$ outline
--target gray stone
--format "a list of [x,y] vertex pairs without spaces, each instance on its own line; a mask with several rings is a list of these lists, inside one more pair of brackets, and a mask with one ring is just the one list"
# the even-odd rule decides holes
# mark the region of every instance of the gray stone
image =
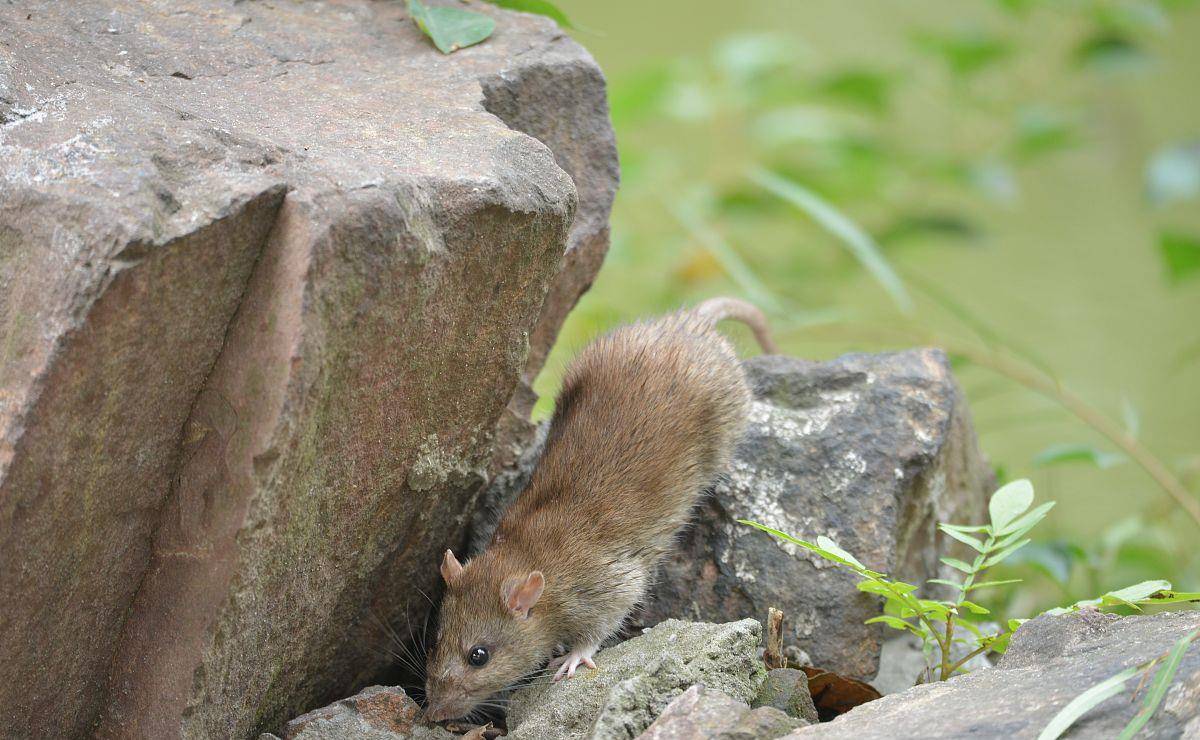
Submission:
[[[801,729],[788,736],[800,740],[821,739],[870,740],[875,739],[1034,738],[1066,704],[1090,687],[1130,667],[1165,653],[1183,636],[1200,627],[1200,611],[1179,611],[1146,616],[1120,617],[1110,614],[1086,613],[1039,617],[1021,626],[997,666],[941,682],[925,684],[862,705],[826,724]],[[1200,644],[1192,643],[1158,711],[1138,736],[1145,738],[1200,738]],[[1124,693],[1108,699],[1079,719],[1068,737],[1105,739],[1116,737],[1142,704],[1129,698],[1138,679],[1132,679]]]
[[565,314],[593,277],[607,244],[607,217],[616,183],[616,159],[600,71],[588,55],[549,20],[472,1],[466,5],[497,18],[496,33],[483,44],[443,57],[415,27],[400,2],[278,0],[262,3],[209,0],[38,0],[0,5],[0,594],[0,722],[18,736],[253,737],[325,699],[369,683],[384,663],[382,622],[426,609],[419,593],[437,590],[437,552],[461,545],[480,484],[529,434],[527,380],[536,373]]
[[936,529],[937,522],[972,522],[980,520],[993,475],[977,448],[966,404],[942,351],[929,349],[877,355],[850,355],[822,364],[778,356],[757,357],[744,364],[757,393],[749,429],[727,477],[702,504],[678,551],[667,560],[644,618],[647,624],[671,616],[720,621],[754,615],[765,619],[769,606],[785,611],[785,641],[806,651],[815,665],[847,676],[870,679],[878,669],[882,627],[862,623],[881,612],[879,600],[856,589],[857,577],[816,556],[735,521],[747,518],[811,541],[821,534],[830,537],[870,567],[914,583],[949,574],[937,561],[950,541]]
[[601,651],[596,657],[597,670],[584,670],[568,681],[526,687],[513,694],[508,716],[511,739],[562,740],[584,737],[602,740],[634,738],[647,728],[673,699],[697,682],[741,702],[751,701],[765,673],[758,655],[762,626],[754,619],[718,625],[667,620],[640,636]]
[[809,689],[808,678],[804,672],[796,669],[781,668],[768,671],[766,678],[761,685],[753,703],[755,707],[773,707],[792,717],[802,719],[809,723],[814,723],[820,720]]
[[725,740],[768,740],[780,737],[804,722],[771,707],[761,707],[754,709],[715,690],[707,689],[702,685],[695,685],[674,699],[645,732],[638,736],[638,740],[691,740],[702,738]]
[[351,697],[305,714],[287,723],[284,740],[409,740],[450,740],[456,736],[439,726],[426,724],[421,721],[421,708],[398,687],[371,686]]

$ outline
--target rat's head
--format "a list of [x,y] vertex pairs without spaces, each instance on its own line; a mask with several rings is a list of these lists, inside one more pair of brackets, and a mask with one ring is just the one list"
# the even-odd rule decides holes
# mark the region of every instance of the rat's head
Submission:
[[463,566],[448,549],[441,565],[441,574],[447,586],[440,616],[435,648],[428,661],[426,683],[427,717],[433,721],[463,717],[483,701],[540,667],[552,649],[534,609],[542,594],[545,582],[541,571],[506,572],[501,564],[487,553]]

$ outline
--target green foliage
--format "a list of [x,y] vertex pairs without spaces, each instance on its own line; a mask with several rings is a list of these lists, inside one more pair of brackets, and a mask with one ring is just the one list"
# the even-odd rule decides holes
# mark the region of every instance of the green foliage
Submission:
[[973,75],[1000,62],[1011,53],[1011,45],[994,34],[982,28],[970,28],[948,33],[925,32],[917,36],[917,42],[920,48],[940,58],[950,71],[956,75],[965,76]]
[[410,15],[420,30],[428,36],[442,54],[449,54],[460,49],[479,43],[487,39],[494,32],[495,22],[489,17],[482,14],[450,6],[429,6],[418,0],[407,0],[407,8]]
[[1200,237],[1174,232],[1167,232],[1160,235],[1159,240],[1159,247],[1168,276],[1174,283],[1194,276],[1200,272]]
[[[938,677],[943,680],[960,671],[970,658],[987,651],[1003,651],[1011,634],[1020,625],[1020,620],[1010,620],[1006,629],[987,635],[975,623],[975,617],[991,615],[989,609],[967,598],[972,592],[1012,584],[1018,580],[981,580],[983,574],[1029,543],[1027,535],[1055,505],[1052,501],[1030,509],[1035,494],[1028,480],[1018,480],[1005,485],[993,494],[989,502],[990,523],[982,525],[939,524],[939,530],[968,547],[976,554],[971,562],[949,557],[942,558],[942,563],[962,573],[959,579],[932,579],[930,583],[951,589],[952,597],[945,599],[927,599],[917,596],[918,586],[894,580],[865,566],[852,555],[827,538],[820,536],[814,544],[754,522],[743,522],[846,567],[860,575],[859,590],[884,597],[884,614],[867,621],[906,631],[921,637],[928,655],[936,645],[939,652]],[[970,649],[966,657],[954,660],[951,648],[957,643],[966,643]]]
[[1106,469],[1125,462],[1127,458],[1121,454],[1103,451],[1091,445],[1083,444],[1060,444],[1049,447],[1033,458],[1033,464],[1040,466],[1045,466],[1073,462],[1088,462],[1102,469]]
[[853,255],[888,293],[903,312],[912,313],[913,304],[901,280],[884,257],[874,240],[835,207],[817,194],[798,183],[763,169],[757,169],[750,173],[751,180],[804,212],[847,247]]
[[[995,461],[1011,471],[1035,462],[1036,481],[1059,486],[1060,509],[1032,534],[1033,539],[975,582],[1024,579],[1020,588],[978,588],[966,597],[1000,614],[1030,615],[1161,576],[1190,587],[1200,582],[1200,567],[1188,518],[1174,515],[1200,490],[1195,431],[1177,411],[1194,402],[1200,346],[1189,321],[1196,282],[1185,248],[1162,252],[1158,234],[1199,235],[1200,150],[1189,122],[1186,40],[1196,34],[1199,4],[1191,0],[987,0],[899,10],[880,2],[870,19],[852,11],[768,13],[749,9],[737,26],[752,29],[711,40],[716,28],[658,37],[646,28],[670,28],[681,1],[632,9],[587,7],[588,19],[606,32],[587,41],[609,74],[611,109],[622,161],[622,184],[613,215],[613,245],[599,279],[571,316],[538,387],[545,416],[566,360],[584,341],[619,321],[661,312],[720,293],[738,292],[768,309],[783,352],[810,357],[929,344],[946,347],[969,399],[982,442]],[[896,298],[827,222],[747,175],[761,171],[798,186],[863,234],[915,306],[912,315],[898,315]],[[843,39],[880,45],[868,60]],[[1124,401],[1127,395],[1143,406],[1145,430]],[[957,559],[969,566],[978,553],[965,544]],[[1163,282],[1150,267],[1181,275]],[[564,7],[583,21],[583,3]]]
[[[938,524],[940,531],[970,549],[971,560],[943,556],[940,562],[962,575],[954,578],[930,579],[927,583],[949,589],[949,598],[929,599],[918,595],[919,588],[871,569],[833,541],[821,535],[814,544],[754,521],[738,520],[849,569],[861,578],[856,588],[884,599],[884,613],[868,620],[921,637],[927,657],[937,653],[938,663],[927,667],[929,675],[943,681],[960,671],[973,656],[988,652],[1002,652],[1025,619],[1006,619],[1003,629],[991,633],[981,628],[976,618],[993,614],[990,609],[967,597],[975,592],[1020,583],[1019,579],[982,579],[983,574],[1030,544],[1029,535],[1055,505],[1054,501],[1033,506],[1035,496],[1032,484],[1023,478],[1003,485],[989,500],[989,523],[978,525]],[[1168,580],[1149,580],[1045,612],[1054,615],[1089,609],[1121,607],[1139,610],[1144,606],[1200,602],[1200,593],[1176,592]],[[1061,732],[1097,702],[1119,690],[1118,682],[1099,685],[1064,708],[1062,715],[1047,731]],[[965,645],[966,655],[955,660],[953,646]]]

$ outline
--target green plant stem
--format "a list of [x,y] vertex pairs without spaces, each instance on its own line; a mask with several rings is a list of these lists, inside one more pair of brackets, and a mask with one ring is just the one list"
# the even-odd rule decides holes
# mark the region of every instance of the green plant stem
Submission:
[[826,328],[856,331],[861,335],[876,338],[885,337],[884,341],[912,341],[941,346],[949,352],[965,357],[974,363],[998,373],[1055,402],[1106,438],[1136,462],[1200,528],[1200,501],[1190,495],[1186,488],[1154,454],[1143,446],[1120,426],[1064,386],[1056,379],[992,350],[983,350],[970,344],[924,332],[911,330],[898,332],[837,323]]
[[1003,632],[993,636],[991,641],[980,646],[950,666],[949,673],[941,680],[945,680],[964,665],[971,659],[990,649],[992,643],[1009,632]]
[[[942,650],[943,656],[948,648],[938,637],[939,634],[933,624],[920,610],[918,604],[914,610],[920,621],[924,623],[930,634],[934,635],[935,639]],[[902,593],[895,589],[891,583],[885,580],[877,581],[884,585],[899,601],[904,602],[912,598],[911,596]]]
[[954,620],[953,622],[954,612],[949,612],[946,619],[945,643],[942,647],[941,652],[940,680],[945,681],[952,675],[953,669],[950,664],[951,658],[950,651],[953,644]]

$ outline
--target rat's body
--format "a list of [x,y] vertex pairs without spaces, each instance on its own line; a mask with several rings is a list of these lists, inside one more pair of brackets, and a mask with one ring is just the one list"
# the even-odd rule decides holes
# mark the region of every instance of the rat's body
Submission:
[[448,551],[441,570],[448,586],[427,680],[430,718],[456,718],[541,667],[561,647],[569,648],[557,676],[572,675],[579,664],[592,665],[591,657],[645,594],[658,562],[671,546],[702,491],[721,473],[742,433],[751,396],[734,349],[713,327],[722,318],[735,318],[751,325],[764,349],[771,349],[762,314],[747,303],[730,299],[713,299],[695,309],[619,328],[585,348],[570,366],[550,426],[544,451],[526,490],[505,513],[486,551],[463,566]]

